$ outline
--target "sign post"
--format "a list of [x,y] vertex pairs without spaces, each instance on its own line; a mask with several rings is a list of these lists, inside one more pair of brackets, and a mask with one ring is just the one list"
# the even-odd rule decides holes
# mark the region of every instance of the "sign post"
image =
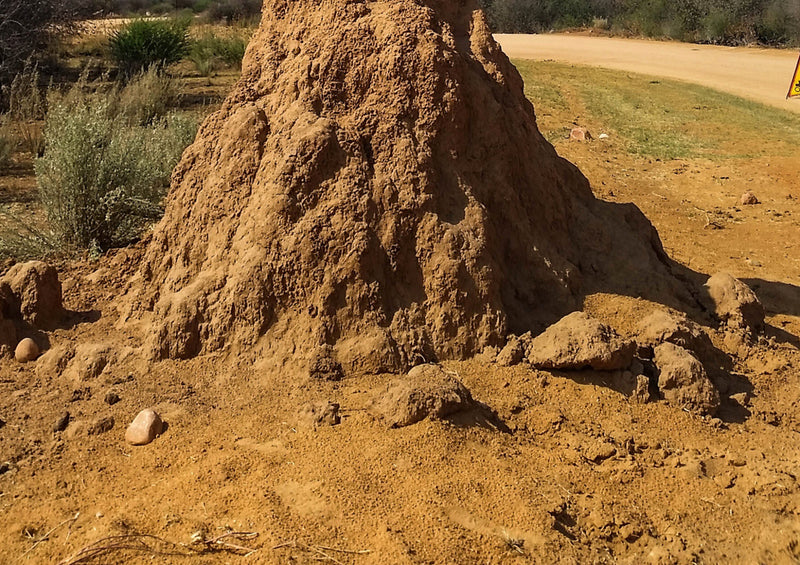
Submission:
[[800,98],[800,58],[799,58],[793,77],[792,83],[791,84],[787,95],[787,99],[796,97]]

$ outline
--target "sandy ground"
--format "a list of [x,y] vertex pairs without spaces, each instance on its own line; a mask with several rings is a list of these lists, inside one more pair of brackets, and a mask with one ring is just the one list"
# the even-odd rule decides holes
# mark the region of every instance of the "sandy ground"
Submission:
[[[475,420],[430,421],[391,431],[369,414],[370,398],[385,386],[387,377],[358,377],[335,383],[300,381],[267,371],[265,362],[226,354],[148,364],[125,355],[140,346],[141,328],[119,325],[119,297],[141,261],[142,246],[59,266],[69,319],[48,337],[50,348],[65,351],[95,344],[111,346],[115,360],[95,374],[70,369],[58,372],[43,362],[24,365],[0,359],[0,563],[77,563],[69,556],[109,536],[147,534],[184,545],[198,532],[210,539],[232,529],[260,534],[240,543],[259,550],[250,556],[151,542],[161,552],[111,552],[87,563],[461,564],[572,563],[797,563],[800,558],[799,416],[800,305],[798,161],[795,156],[752,159],[656,161],[629,155],[613,140],[584,143],[558,140],[556,150],[583,170],[599,197],[612,202],[635,202],[655,224],[671,257],[697,272],[729,271],[755,288],[769,311],[766,344],[728,357],[730,378],[719,419],[702,418],[658,402],[635,404],[594,373],[547,373],[523,366],[502,367],[485,358],[447,365],[478,398],[493,408],[509,431],[500,431]],[[636,298],[599,294],[588,297],[584,308],[629,336],[642,316],[663,306]],[[170,425],[165,434],[146,447],[125,445],[124,429],[140,408],[154,406]],[[332,400],[342,405],[342,424],[313,430],[299,420],[298,411],[305,401]],[[0,190],[0,202],[26,203],[33,183],[20,172]],[[737,202],[744,189],[755,191],[763,204],[744,208]],[[106,432],[89,432],[97,421],[115,419]],[[53,424],[69,411],[68,429],[53,432]],[[566,124],[574,114],[541,107]],[[730,153],[741,154],[748,140],[740,139]],[[715,333],[715,346],[726,347]]]
[[495,36],[509,57],[539,60],[554,60],[567,63],[596,66],[681,80],[696,83],[794,112],[800,112],[800,99],[785,100],[797,59],[797,53],[790,50],[727,47],[670,42],[625,39],[564,34],[529,35],[519,34],[499,34]]

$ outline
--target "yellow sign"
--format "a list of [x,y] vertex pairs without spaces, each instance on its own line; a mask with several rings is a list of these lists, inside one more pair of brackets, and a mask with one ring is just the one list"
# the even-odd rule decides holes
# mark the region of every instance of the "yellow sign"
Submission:
[[800,97],[800,59],[798,59],[798,63],[793,76],[793,80],[786,98]]

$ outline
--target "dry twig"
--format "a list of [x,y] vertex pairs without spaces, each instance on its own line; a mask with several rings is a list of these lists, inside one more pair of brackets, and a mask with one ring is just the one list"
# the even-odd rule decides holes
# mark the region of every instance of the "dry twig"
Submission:
[[187,556],[201,554],[211,551],[245,552],[245,556],[254,553],[256,549],[232,543],[225,540],[230,539],[244,540],[257,538],[258,532],[242,532],[230,531],[214,538],[208,538],[200,531],[193,536],[190,544],[177,544],[156,536],[145,534],[129,534],[105,537],[83,548],[72,556],[59,563],[59,565],[78,565],[88,563],[98,557],[112,553],[126,551],[148,554],[152,556]]
[[311,545],[302,543],[292,540],[293,541],[284,542],[273,547],[272,549],[275,550],[289,547],[302,550],[307,552],[314,553],[322,557],[318,560],[328,561],[340,565],[345,565],[333,556],[325,552],[330,552],[354,555],[365,555],[371,553],[371,550],[355,550],[336,548],[319,545]]
[[31,552],[41,543],[48,540],[51,534],[64,525],[70,523],[70,532],[72,526],[79,516],[81,512],[77,512],[74,516],[63,521],[53,528],[46,533],[42,537],[35,541],[32,547],[25,551],[20,557],[21,559]]

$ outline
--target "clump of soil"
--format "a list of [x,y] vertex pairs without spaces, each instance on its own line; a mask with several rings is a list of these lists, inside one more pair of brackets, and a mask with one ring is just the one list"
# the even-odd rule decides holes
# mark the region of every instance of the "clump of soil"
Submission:
[[320,347],[331,346],[345,373],[374,373],[404,370],[419,363],[468,357],[488,346],[503,347],[508,334],[537,333],[566,314],[579,308],[586,293],[603,291],[681,301],[689,294],[672,275],[656,232],[636,207],[595,200],[585,176],[559,156],[539,131],[520,76],[492,38],[484,16],[474,1],[407,0],[359,2],[336,0],[325,2],[266,0],[260,29],[249,46],[241,80],[222,108],[207,120],[175,172],[165,217],[154,232],[138,274],[131,283],[126,318],[142,318],[148,328],[147,350],[153,359],[189,357],[226,348],[309,367]]

